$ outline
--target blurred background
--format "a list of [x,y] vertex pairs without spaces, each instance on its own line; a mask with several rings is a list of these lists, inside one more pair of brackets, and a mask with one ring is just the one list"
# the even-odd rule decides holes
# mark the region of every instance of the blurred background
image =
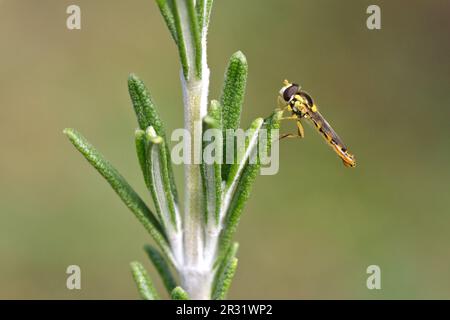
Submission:
[[[242,299],[381,299],[450,298],[450,150],[449,146],[450,84],[450,2],[442,0],[422,1],[246,0],[215,0],[209,36],[209,64],[211,71],[211,98],[218,98],[227,61],[232,53],[242,49],[249,62],[249,82],[241,124],[244,128],[256,117],[269,115],[276,106],[276,96],[284,78],[298,82],[314,97],[323,113],[359,160],[356,169],[346,169],[317,133],[307,125],[305,140],[288,139],[281,144],[279,174],[258,177],[235,238],[240,242],[239,267],[228,298]],[[150,204],[134,151],[134,130],[137,126],[125,83],[129,73],[135,72],[147,83],[169,131],[183,126],[178,54],[154,1],[60,0],[0,0],[0,299],[137,299],[138,295],[129,270],[130,260],[144,261],[162,292],[162,286],[141,247],[151,238],[106,183],[73,148],[61,131],[72,126],[84,134],[117,168]],[[66,7],[72,3],[81,6],[82,30],[70,32],[66,27]],[[366,9],[371,3],[381,6],[382,30],[371,31],[366,28]],[[66,268],[73,263],[82,269],[82,290],[66,290]],[[382,290],[366,289],[366,268],[370,265],[380,265]],[[179,189],[182,185],[183,167],[175,167]],[[284,123],[283,131],[295,131],[295,123]]]

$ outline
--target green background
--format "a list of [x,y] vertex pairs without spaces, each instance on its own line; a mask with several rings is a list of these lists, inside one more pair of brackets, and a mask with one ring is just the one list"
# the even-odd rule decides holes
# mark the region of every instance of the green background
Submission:
[[[211,98],[218,98],[227,61],[233,51],[242,50],[248,58],[250,71],[242,124],[245,128],[255,117],[269,115],[276,106],[276,96],[284,78],[299,82],[315,99],[323,113],[356,156],[359,164],[355,169],[346,169],[315,131],[307,125],[305,139],[282,141],[280,156],[280,171],[276,176],[259,176],[235,238],[240,242],[239,267],[228,298],[317,299],[450,298],[450,187],[449,111],[450,49],[450,3],[445,1],[225,0],[216,0],[212,16],[208,48],[211,73]],[[129,271],[129,261],[143,261],[162,291],[162,287],[141,246],[151,239],[106,183],[73,148],[62,133],[64,127],[76,127],[112,162],[149,203],[150,198],[144,186],[134,150],[134,130],[137,125],[128,96],[126,82],[129,72],[136,72],[149,86],[169,131],[183,126],[178,54],[153,0],[113,1],[0,0],[0,298],[80,299],[139,298]],[[66,7],[71,4],[80,5],[82,14],[82,30],[73,32],[66,29]],[[370,32],[366,27],[366,7],[371,4],[381,5],[382,30]],[[82,266],[82,290],[66,290],[66,267],[71,264]],[[366,267],[379,264],[382,274],[382,290],[366,289]],[[176,167],[179,189],[183,176],[182,167]],[[287,122],[282,130],[293,131],[296,125]]]

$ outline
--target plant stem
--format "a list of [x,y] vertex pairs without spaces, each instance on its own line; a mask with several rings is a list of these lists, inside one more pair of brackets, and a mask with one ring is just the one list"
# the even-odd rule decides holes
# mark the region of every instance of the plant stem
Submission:
[[[181,280],[181,285],[192,299],[211,299],[212,270],[204,264],[203,250],[204,246],[204,214],[204,199],[200,163],[202,159],[202,119],[207,113],[207,107],[209,84],[209,71],[206,56],[206,30],[201,30],[201,47],[195,45],[195,37],[192,19],[197,19],[189,14],[189,5],[186,0],[176,0],[179,28],[183,35],[184,46],[187,58],[187,69],[181,73],[181,80],[183,91],[184,104],[185,128],[189,133],[191,138],[190,151],[190,163],[185,164],[185,212],[183,229],[184,239],[184,264],[179,269]],[[199,54],[201,58],[201,65],[199,69],[196,64]]]
[[202,181],[199,162],[201,159],[201,139],[202,135],[201,120],[206,112],[206,103],[202,103],[203,97],[208,89],[208,81],[204,79],[200,80],[191,80],[186,82],[182,79],[184,91],[185,123],[185,128],[190,134],[191,139],[190,154],[190,163],[185,165],[185,218],[184,222],[185,250],[185,262],[189,265],[195,265],[201,262],[202,258],[203,236],[203,198]]
[[193,268],[186,267],[179,271],[180,273],[180,281],[182,285],[185,290],[189,295],[191,299],[196,300],[207,300],[211,299],[212,285],[214,278],[214,274],[210,268],[201,268],[199,265]]

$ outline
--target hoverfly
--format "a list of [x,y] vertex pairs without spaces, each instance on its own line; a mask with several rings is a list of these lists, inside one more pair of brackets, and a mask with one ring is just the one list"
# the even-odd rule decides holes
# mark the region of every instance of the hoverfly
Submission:
[[278,99],[279,106],[283,108],[282,112],[287,110],[291,112],[291,117],[281,118],[283,120],[296,120],[297,127],[298,131],[298,135],[290,134],[286,134],[280,137],[280,139],[288,137],[304,137],[304,130],[300,120],[303,119],[308,119],[342,160],[345,166],[350,167],[356,167],[356,162],[355,157],[348,150],[340,138],[329,124],[320,113],[311,96],[301,89],[300,85],[285,80],[283,88],[280,91]]

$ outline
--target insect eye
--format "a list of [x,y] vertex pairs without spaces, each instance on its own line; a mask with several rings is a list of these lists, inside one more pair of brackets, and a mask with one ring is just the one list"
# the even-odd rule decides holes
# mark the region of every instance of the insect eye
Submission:
[[291,100],[292,96],[293,96],[298,92],[299,86],[296,84],[292,84],[291,86],[286,88],[283,93],[283,99],[287,102]]
[[307,102],[309,106],[313,106],[314,103],[313,100],[310,95],[303,91],[300,94]]

